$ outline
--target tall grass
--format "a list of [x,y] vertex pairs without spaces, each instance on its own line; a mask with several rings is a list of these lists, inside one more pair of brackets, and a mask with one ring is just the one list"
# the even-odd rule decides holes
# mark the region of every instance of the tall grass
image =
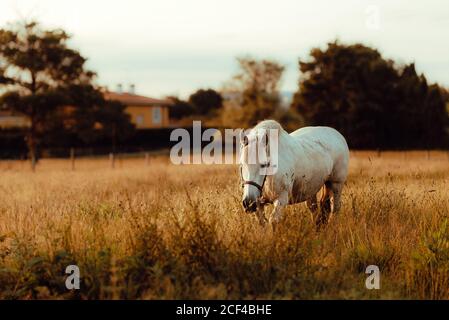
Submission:
[[[378,157],[377,153],[357,152],[351,158],[350,175],[343,193],[343,208],[325,229],[317,232],[304,204],[287,207],[279,229],[273,234],[270,228],[260,228],[253,216],[242,212],[237,167],[224,165],[210,166],[202,165],[174,166],[164,157],[153,157],[148,166],[143,159],[124,159],[112,171],[107,159],[84,159],[77,162],[75,171],[71,171],[68,160],[43,160],[34,175],[23,162],[0,162],[0,298],[15,299],[79,298],[84,299],[170,299],[174,298],[239,299],[267,298],[271,299],[390,298],[449,299],[449,162],[445,153],[432,153],[430,159],[423,153],[388,153]],[[65,267],[70,264],[78,265],[81,272],[81,290],[65,289]],[[381,290],[365,289],[366,266],[376,264],[381,270]]]

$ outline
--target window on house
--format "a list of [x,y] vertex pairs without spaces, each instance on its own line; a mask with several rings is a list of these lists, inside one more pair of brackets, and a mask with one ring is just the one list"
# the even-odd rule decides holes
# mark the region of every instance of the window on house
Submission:
[[136,116],[136,122],[137,126],[142,126],[144,123],[144,116],[140,114]]
[[159,107],[153,107],[152,110],[152,120],[153,124],[161,124],[162,122],[162,115],[161,108]]

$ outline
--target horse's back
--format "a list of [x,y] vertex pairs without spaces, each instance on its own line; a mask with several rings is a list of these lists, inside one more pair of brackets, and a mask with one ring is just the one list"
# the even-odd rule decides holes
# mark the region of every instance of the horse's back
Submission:
[[291,133],[290,136],[299,142],[311,153],[322,153],[329,157],[332,162],[332,179],[343,181],[346,179],[349,161],[349,149],[346,141],[342,134],[335,129],[330,127],[320,126],[314,127],[303,127]]

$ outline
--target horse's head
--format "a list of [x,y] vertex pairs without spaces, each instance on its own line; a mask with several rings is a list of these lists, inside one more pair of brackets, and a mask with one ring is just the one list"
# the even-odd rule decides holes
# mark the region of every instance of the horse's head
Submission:
[[268,174],[267,170],[270,166],[269,141],[269,135],[267,130],[261,129],[253,130],[246,136],[242,131],[240,134],[240,165],[243,193],[242,203],[246,212],[255,212],[260,204],[260,202],[265,181]]

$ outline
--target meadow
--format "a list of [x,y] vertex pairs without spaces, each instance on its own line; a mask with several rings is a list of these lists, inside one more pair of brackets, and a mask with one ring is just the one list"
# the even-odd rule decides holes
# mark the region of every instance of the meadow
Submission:
[[[171,165],[167,156],[153,156],[147,161],[142,158],[125,158],[118,160],[112,170],[107,158],[77,159],[74,171],[69,160],[43,159],[33,174],[25,161],[0,161],[0,299],[449,299],[449,156],[447,152],[384,152],[352,151],[351,155],[350,174],[344,190],[341,211],[324,229],[317,231],[304,203],[287,207],[283,220],[276,232],[259,226],[254,217],[242,211],[238,167],[231,165]],[[71,264],[79,266],[81,274],[81,290],[66,290],[64,269]],[[381,289],[368,291],[365,286],[367,265],[378,265],[381,276]]]

